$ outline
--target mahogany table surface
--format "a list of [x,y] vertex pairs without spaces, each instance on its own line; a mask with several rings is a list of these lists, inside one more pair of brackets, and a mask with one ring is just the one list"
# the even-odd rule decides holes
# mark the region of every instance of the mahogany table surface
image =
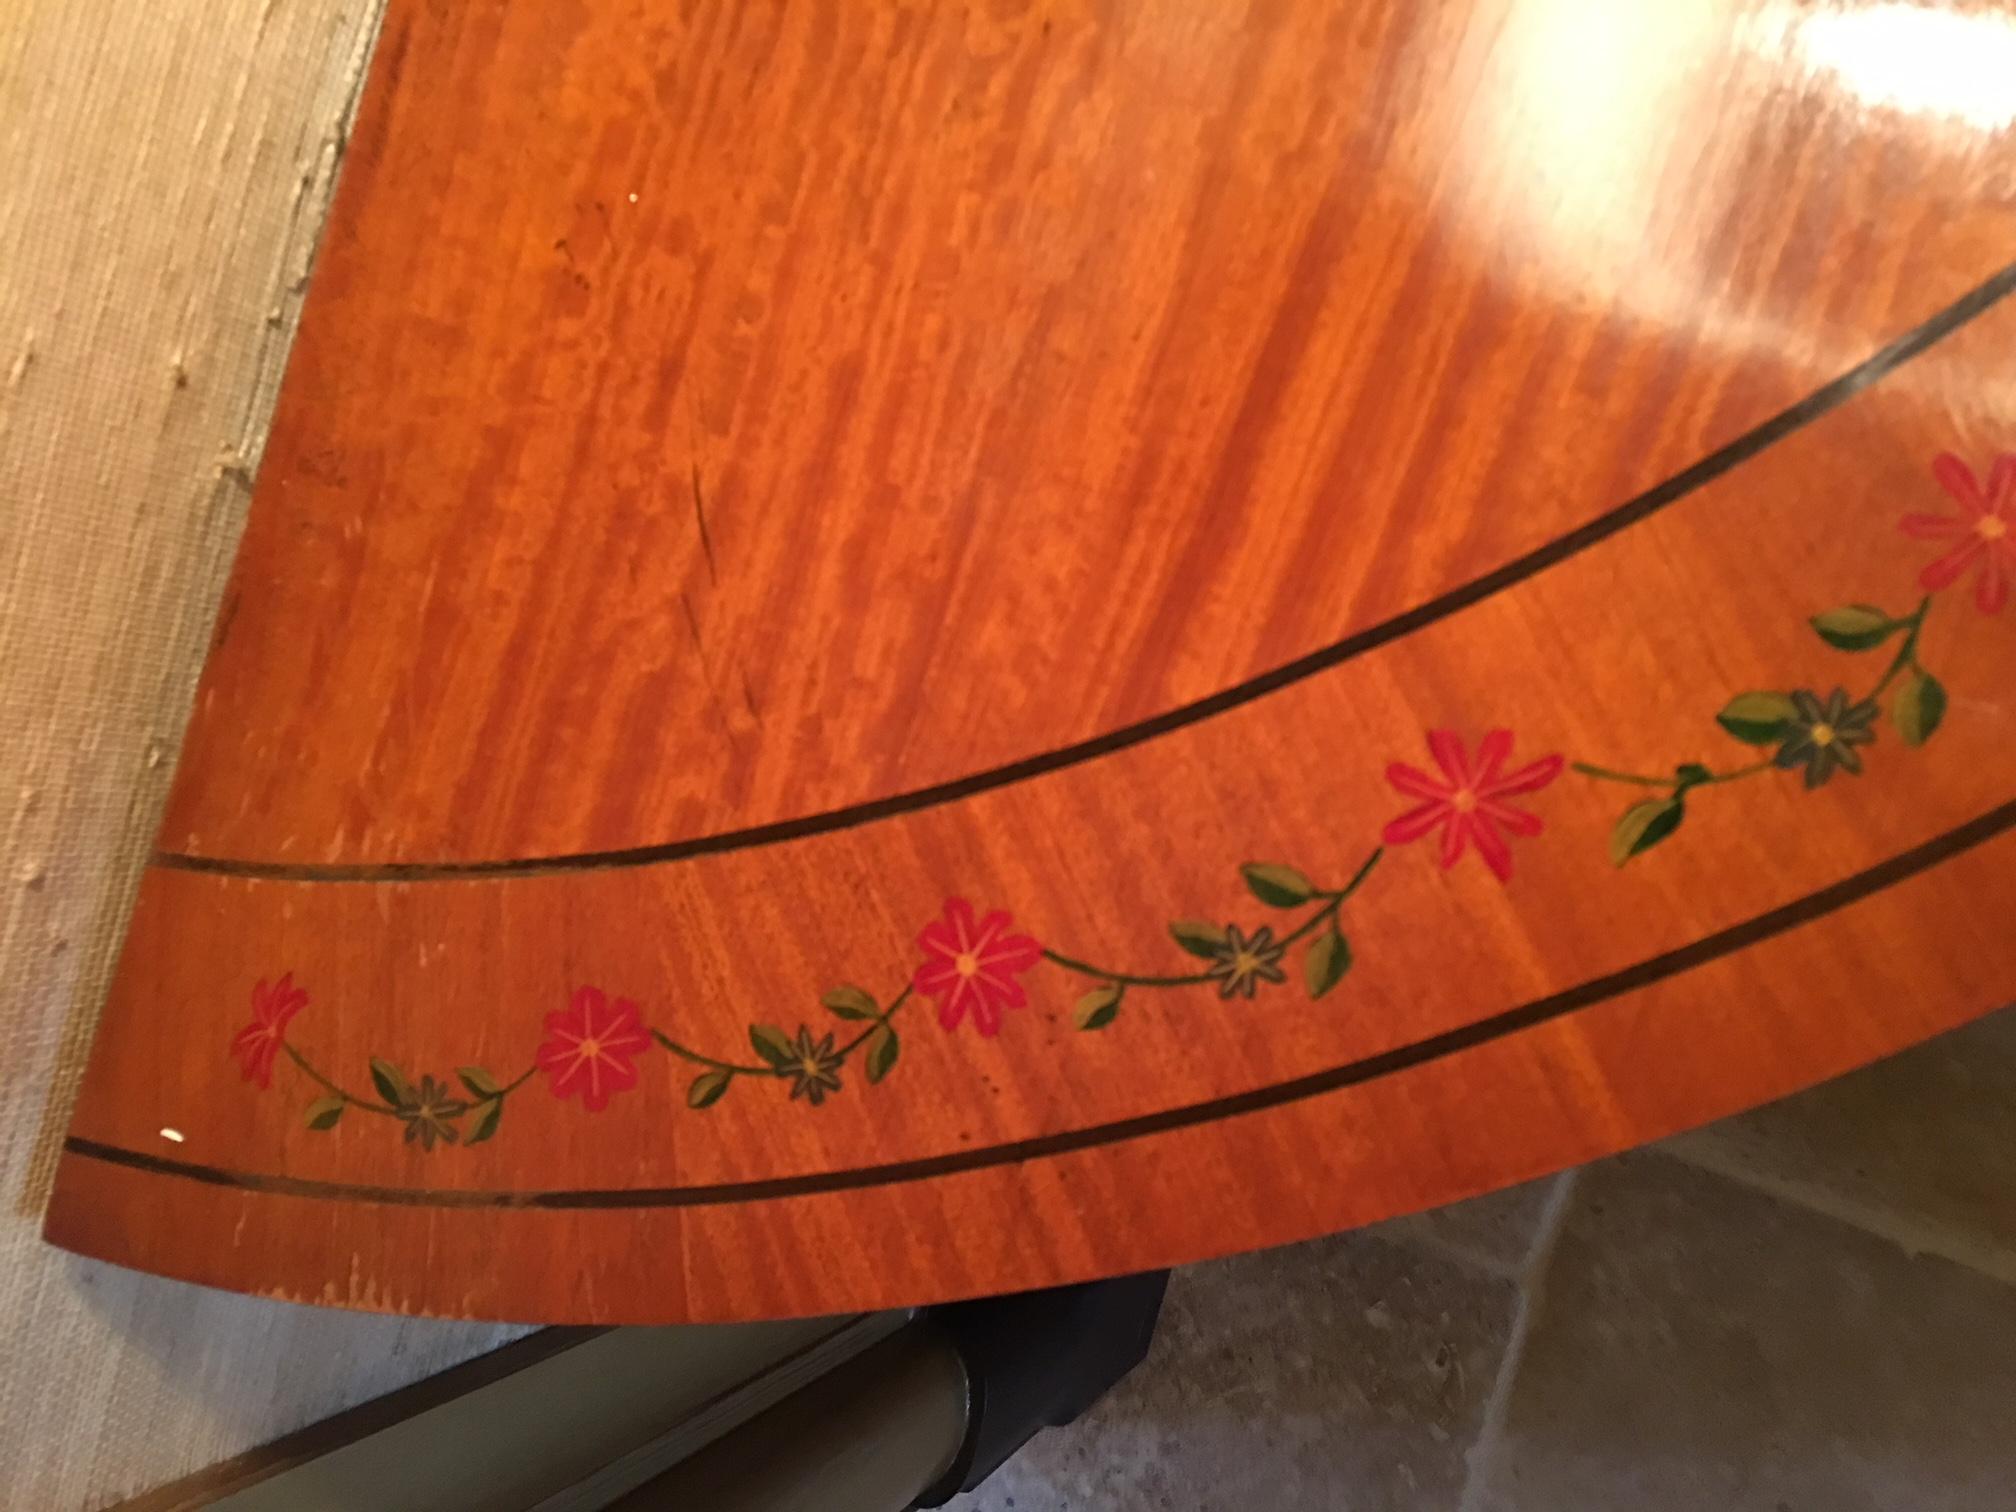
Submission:
[[2015,23],[1991,6],[1486,0],[1194,4],[392,0],[167,809],[61,1165],[47,1231],[57,1244],[169,1275],[301,1301],[456,1316],[633,1323],[828,1312],[1062,1283],[1299,1239],[1489,1190],[1727,1114],[1862,1064],[2016,998],[2016,147]]

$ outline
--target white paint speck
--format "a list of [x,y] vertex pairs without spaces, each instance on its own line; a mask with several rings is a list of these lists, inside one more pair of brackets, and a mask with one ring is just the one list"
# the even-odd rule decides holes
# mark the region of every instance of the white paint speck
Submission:
[[638,203],[639,197],[635,191],[628,194],[628,201],[633,204]]
[[175,1143],[184,1143],[185,1137],[180,1130],[164,1126],[159,1132],[161,1137]]

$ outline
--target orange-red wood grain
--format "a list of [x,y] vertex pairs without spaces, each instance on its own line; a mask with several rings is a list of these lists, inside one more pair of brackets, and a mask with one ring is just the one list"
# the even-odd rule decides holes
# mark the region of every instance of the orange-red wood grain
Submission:
[[[1391,846],[1340,915],[1356,960],[1340,987],[1313,1002],[1299,978],[1229,1001],[1208,986],[1130,992],[1106,1028],[1073,1027],[1085,978],[1044,963],[995,1039],[904,1006],[898,1066],[872,1087],[855,1060],[820,1107],[744,1076],[711,1108],[687,1107],[695,1066],[652,1049],[638,1085],[592,1113],[533,1075],[487,1142],[429,1150],[357,1108],[324,1132],[303,1126],[316,1086],[284,1057],[263,1091],[229,1057],[256,982],[289,972],[310,998],[285,1035],[326,1074],[366,1091],[371,1057],[444,1078],[466,1064],[516,1077],[581,986],[636,1002],[646,1023],[707,1054],[747,1061],[750,1023],[834,1027],[819,994],[851,981],[889,1001],[919,964],[918,931],[961,895],[1060,952],[1133,973],[1183,972],[1171,919],[1266,921],[1237,868],[1283,861],[1339,887],[1404,807],[1388,763],[1427,764],[1426,731],[1513,730],[1516,762],[1553,753],[1641,773],[1751,760],[1712,717],[1739,691],[1867,684],[1886,660],[1823,645],[1807,617],[1849,601],[1910,610],[1932,547],[1899,535],[1902,514],[1951,508],[1930,463],[2016,449],[2008,365],[2016,303],[1981,300],[1938,339],[1623,530],[1363,654],[1155,738],[954,800],[682,859],[453,875],[428,869],[676,843],[949,782],[1163,713],[1421,604],[1565,534],[1825,386],[2016,259],[2016,218],[1978,126],[1870,104],[1775,6],[1689,9],[1620,26],[1551,0],[1345,7],[1008,7],[394,3],[164,830],[78,1107],[49,1230],[72,1247],[199,1280],[350,1306],[550,1320],[642,1321],[822,1311],[1045,1284],[1283,1241],[1474,1193],[1771,1098],[1955,1024],[2016,994],[2006,831],[1682,971],[1652,975],[1556,1018],[1332,1091],[1067,1149],[1084,1130],[1251,1094],[1427,1042],[1715,937],[1917,853],[2016,800],[2016,615],[1940,594],[1921,638],[1951,705],[1921,750],[1883,728],[1864,773],[1809,792],[1783,771],[1691,793],[1684,828],[1620,870],[1606,848],[1633,790],[1568,773],[1520,802],[1543,820],[1502,883],[1473,854],[1444,870],[1430,841]],[[611,1209],[550,1204],[536,1194],[648,1192],[674,1195]],[[317,868],[386,862],[418,868],[397,881]]]
[[[2016,849],[2007,836],[1939,872],[1701,971],[1410,1075],[1196,1129],[937,1180],[756,1203],[677,1209],[555,1212],[401,1207],[254,1195],[66,1159],[50,1218],[50,1236],[71,1247],[191,1279],[302,1301],[440,1315],[655,1321],[744,1318],[909,1302],[1050,1284],[1297,1239],[1489,1189],[1733,1111],[1860,1064],[1959,1022],[2008,995],[2009,965],[1990,901],[2004,896]],[[659,1131],[691,1131],[686,1115],[668,1109]],[[1946,963],[1934,988],[1925,984],[1924,959]],[[1979,911],[1954,906],[1964,896],[1985,900]]]
[[1473,578],[1695,461],[1989,276],[2016,248],[2016,197],[1982,133],[1867,106],[1807,58],[1776,4],[1620,9],[1549,1],[1358,5],[484,4],[392,5],[163,834],[167,849],[254,860],[423,861],[592,851],[734,829],[929,785],[1085,738],[1213,692]]

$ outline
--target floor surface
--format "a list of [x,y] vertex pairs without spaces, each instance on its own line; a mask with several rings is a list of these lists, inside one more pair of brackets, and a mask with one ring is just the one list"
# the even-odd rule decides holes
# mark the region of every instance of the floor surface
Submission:
[[1309,1512],[2007,1512],[2016,1506],[2016,1008],[1868,1071],[1661,1146],[1468,1204],[1304,1245],[1177,1271],[1150,1359],[1079,1423],[1040,1435],[979,1491],[952,1503],[963,1512],[1176,1512],[1228,1508]]

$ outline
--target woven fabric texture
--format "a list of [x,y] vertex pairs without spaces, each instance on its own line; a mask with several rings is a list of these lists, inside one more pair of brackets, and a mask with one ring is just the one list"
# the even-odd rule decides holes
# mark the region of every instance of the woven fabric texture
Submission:
[[203,654],[382,0],[11,0],[0,28],[0,1178],[0,1508],[101,1507],[489,1348],[519,1330],[343,1314],[209,1292],[64,1256],[39,1241],[40,1212]]

